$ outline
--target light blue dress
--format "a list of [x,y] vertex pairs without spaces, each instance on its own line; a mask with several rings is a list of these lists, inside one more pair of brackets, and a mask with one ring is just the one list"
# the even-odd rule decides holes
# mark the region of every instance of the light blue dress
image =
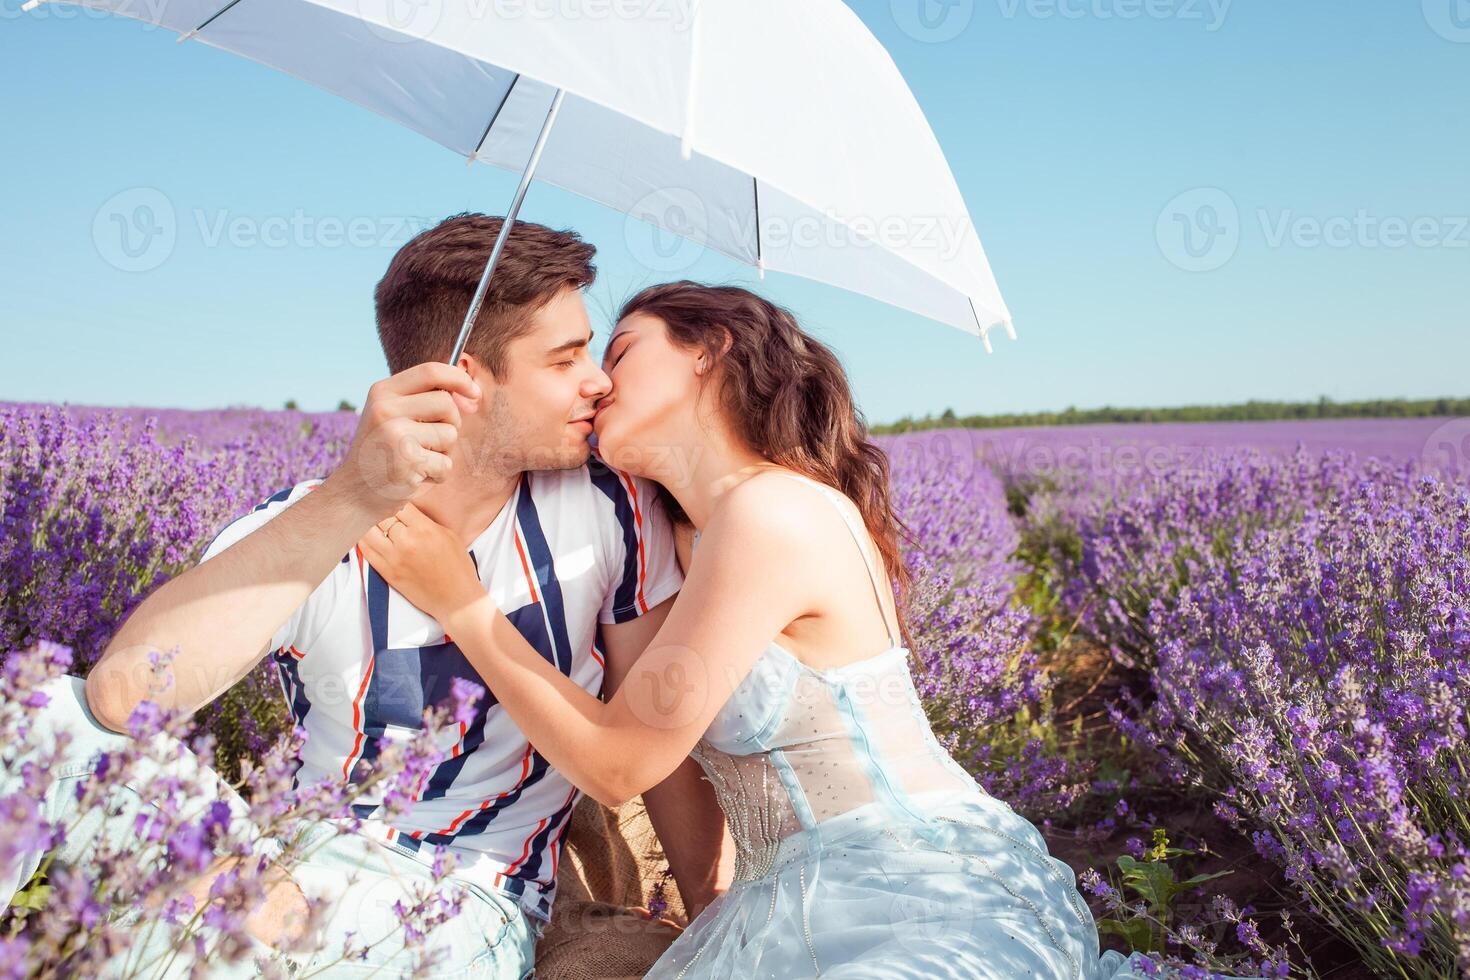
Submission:
[[[655,980],[837,978],[1037,978],[1047,980],[1145,977],[1138,954],[1100,953],[1097,927],[1067,865],[1050,856],[1037,827],[979,787],[934,738],[912,680],[907,651],[890,625],[891,649],[835,669],[815,670],[773,642],[719,713],[693,753],[714,786],[738,850],[734,883],[693,921],[645,976]],[[884,605],[863,529],[845,497],[823,484],[793,476],[819,488],[841,513],[865,559],[881,611]]]

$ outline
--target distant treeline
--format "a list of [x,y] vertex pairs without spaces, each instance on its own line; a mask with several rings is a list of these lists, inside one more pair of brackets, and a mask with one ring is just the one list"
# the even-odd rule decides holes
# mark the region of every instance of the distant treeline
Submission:
[[873,434],[890,434],[936,428],[1002,428],[1113,423],[1161,423],[1369,418],[1397,418],[1443,416],[1470,416],[1470,398],[1403,399],[1339,402],[1323,397],[1314,402],[1249,401],[1241,404],[1148,408],[1116,408],[1108,406],[1085,410],[1070,407],[1063,411],[1020,414],[957,416],[950,408],[938,416],[927,415],[922,418],[903,417],[896,422],[872,427]]

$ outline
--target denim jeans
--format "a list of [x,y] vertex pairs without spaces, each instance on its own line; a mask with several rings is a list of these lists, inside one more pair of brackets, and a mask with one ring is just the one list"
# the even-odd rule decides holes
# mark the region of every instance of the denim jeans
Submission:
[[[342,832],[326,821],[309,826],[302,851],[306,856],[291,871],[304,896],[327,903],[321,949],[302,962],[255,940],[254,956],[273,959],[289,972],[308,972],[333,977],[394,977],[411,967],[415,951],[405,948],[394,904],[414,905],[433,879],[431,870],[406,852],[362,835]],[[42,745],[48,743],[47,733],[68,732],[71,737],[51,787],[40,802],[44,819],[67,826],[68,834],[52,859],[59,864],[76,864],[104,841],[117,848],[136,837],[135,816],[153,805],[128,785],[118,814],[99,808],[79,810],[77,785],[95,774],[100,754],[125,748],[131,738],[101,727],[87,707],[82,678],[64,675],[43,688],[50,700],[36,718]],[[488,978],[492,980],[523,980],[533,974],[535,943],[544,925],[526,915],[513,895],[451,875],[439,885],[461,898],[460,914],[430,931],[421,948],[449,950],[432,971],[436,978]],[[233,830],[243,830],[260,854],[276,855],[285,844],[249,827],[249,808],[236,792],[178,740],[159,734],[167,743],[167,774],[214,787],[206,798],[189,801],[199,812],[218,799],[230,807]],[[186,950],[174,956],[166,929],[158,928],[149,935],[134,935],[134,946],[114,960],[115,972],[145,977],[186,976],[194,961]],[[0,895],[9,898],[33,876],[44,856],[39,850],[0,870]],[[256,972],[251,960],[229,967],[217,962],[206,965],[211,977],[253,976]],[[20,773],[0,770],[0,798],[21,789]],[[359,948],[369,945],[366,959],[341,960],[344,946]],[[152,767],[142,767],[135,780],[140,787],[161,773]],[[139,917],[135,911],[118,920],[123,925]]]

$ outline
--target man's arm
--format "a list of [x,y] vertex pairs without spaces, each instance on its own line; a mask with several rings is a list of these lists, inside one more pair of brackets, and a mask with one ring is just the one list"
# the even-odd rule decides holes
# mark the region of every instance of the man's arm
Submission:
[[[372,385],[345,460],[324,482],[265,524],[210,559],[158,587],[126,620],[86,679],[87,706],[102,725],[120,733],[138,702],[149,699],[166,708],[191,712],[208,703],[247,674],[267,652],[271,638],[375,522],[395,513],[427,483],[442,482],[450,470],[449,450],[457,434],[461,418],[451,390],[472,402],[480,394],[466,371],[459,367],[431,362],[415,366]],[[174,653],[167,669],[173,681],[163,690],[150,664],[150,653]]]
[[[86,698],[93,714],[106,728],[123,732],[129,715],[141,700],[151,700],[166,708],[191,712],[210,702],[246,675],[267,652],[271,637],[333,569],[373,523],[373,517],[329,478],[279,515],[213,557],[161,585],[128,617],[86,679]],[[160,691],[149,661],[150,651],[166,652],[177,647],[167,671],[173,682]]]
[[[642,794],[651,822],[658,835],[690,920],[728,886],[733,876],[733,848],[725,843],[728,839],[724,817],[711,786],[697,761],[688,757],[665,780]],[[602,624],[606,661],[604,684],[605,697],[611,698],[662,625],[676,598],[672,597],[637,618],[621,624]]]

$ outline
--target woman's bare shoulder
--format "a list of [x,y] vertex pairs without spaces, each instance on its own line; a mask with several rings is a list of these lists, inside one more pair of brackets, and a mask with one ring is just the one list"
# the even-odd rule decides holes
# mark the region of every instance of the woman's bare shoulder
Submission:
[[774,535],[794,545],[802,541],[820,545],[823,539],[823,512],[831,513],[832,504],[822,499],[822,492],[813,480],[784,471],[769,470],[750,477],[728,492],[716,508],[709,524],[720,523],[724,531],[733,534]]

